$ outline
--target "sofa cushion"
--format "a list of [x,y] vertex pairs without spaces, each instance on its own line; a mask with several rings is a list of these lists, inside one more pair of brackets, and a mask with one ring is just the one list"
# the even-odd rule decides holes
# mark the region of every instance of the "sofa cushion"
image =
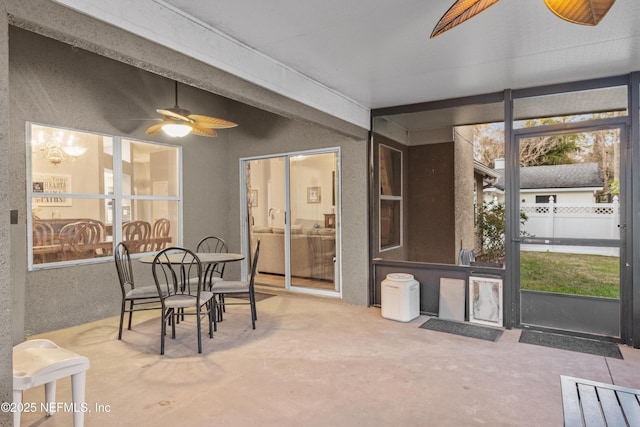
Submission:
[[272,231],[272,227],[264,226],[254,226],[252,229],[253,232],[258,233],[271,233]]

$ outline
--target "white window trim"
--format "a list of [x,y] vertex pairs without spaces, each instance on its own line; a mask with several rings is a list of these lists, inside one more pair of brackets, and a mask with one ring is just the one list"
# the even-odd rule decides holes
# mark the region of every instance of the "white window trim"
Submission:
[[[32,175],[31,125],[36,125],[109,137],[113,139],[113,162],[114,190],[113,194],[89,194],[67,193],[61,194],[66,197],[76,199],[84,199],[113,200],[113,235],[114,247],[122,238],[122,217],[121,200],[151,200],[178,201],[178,241],[176,245],[181,246],[183,237],[183,167],[182,146],[107,134],[103,133],[58,126],[36,122],[26,121],[26,163],[27,225],[27,257],[28,271],[35,271],[79,265],[112,262],[112,256],[75,260],[33,264],[33,235],[32,230],[33,224],[32,205],[33,196],[32,185]],[[178,149],[177,162],[178,196],[127,195],[122,195],[122,140],[172,147]],[[38,193],[39,196],[61,197],[60,193]],[[132,259],[145,254],[131,254]]]

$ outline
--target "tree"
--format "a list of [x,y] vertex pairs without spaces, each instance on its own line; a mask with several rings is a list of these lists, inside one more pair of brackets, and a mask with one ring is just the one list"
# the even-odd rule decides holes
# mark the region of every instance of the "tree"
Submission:
[[[558,165],[575,163],[582,146],[583,134],[569,134],[565,135],[556,135],[547,137],[525,138],[520,139],[520,166]],[[474,159],[490,167],[494,167],[494,159],[505,157],[504,146],[504,128],[503,124],[487,124],[474,126]],[[536,127],[562,123],[566,122],[566,117],[529,120],[522,122],[522,127]]]
[[[476,222],[477,230],[481,244],[481,249],[477,259],[484,262],[498,263],[500,264],[504,263],[506,253],[505,240],[505,231],[506,225],[505,218],[505,204],[495,201],[483,203],[482,208],[478,213]],[[528,218],[524,212],[520,212],[520,224],[524,225]],[[522,231],[521,235],[528,235],[526,232]]]

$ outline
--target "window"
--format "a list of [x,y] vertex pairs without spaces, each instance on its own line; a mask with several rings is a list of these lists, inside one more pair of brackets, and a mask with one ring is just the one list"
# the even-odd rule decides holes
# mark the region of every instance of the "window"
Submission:
[[402,246],[402,238],[401,234],[402,226],[402,152],[380,144],[379,149],[380,208],[379,216],[380,220],[380,250],[385,250]]
[[111,258],[114,244],[120,241],[127,243],[131,253],[151,252],[181,242],[181,226],[179,222],[182,203],[180,179],[181,175],[181,147],[147,142],[32,123],[27,123],[28,166],[28,208],[33,212],[28,221],[31,231],[28,240],[30,270],[34,269],[89,262]]
[[536,195],[535,198],[535,203],[538,204],[548,204],[551,200],[553,197],[553,201],[557,203],[557,195],[553,194],[555,195]]

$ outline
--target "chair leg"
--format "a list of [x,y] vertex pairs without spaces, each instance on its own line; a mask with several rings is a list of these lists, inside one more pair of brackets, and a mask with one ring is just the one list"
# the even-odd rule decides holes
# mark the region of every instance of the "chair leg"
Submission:
[[124,300],[122,301],[120,317],[119,328],[118,340],[121,340],[123,327],[124,316],[126,304],[126,301]]
[[172,339],[175,339],[176,335],[176,330],[175,328],[177,319],[179,319],[180,315],[180,313],[179,312],[176,316],[176,312],[175,309],[170,309],[172,322]]
[[197,327],[197,333],[198,349],[198,353],[202,353],[202,349],[201,330],[201,309],[199,305],[198,307],[196,307]]
[[209,300],[206,305],[207,307],[207,311],[209,327],[209,334],[210,338],[213,338],[213,304],[211,300]]
[[55,411],[56,406],[55,402],[56,396],[56,382],[55,380],[45,384],[45,401],[47,405],[47,409],[46,414],[48,416],[52,416]]
[[257,319],[256,307],[255,302],[255,297],[253,292],[250,292],[249,298],[250,298],[251,315],[252,319],[252,327],[255,331],[255,323]]
[[[85,400],[86,370],[81,372],[73,375],[71,375],[72,393],[72,400],[75,408],[82,409],[82,405],[84,404]],[[75,410],[73,414],[73,423],[74,427],[84,427],[84,412],[81,410]]]
[[217,316],[218,306],[215,295],[214,296],[211,301],[212,301],[213,309],[212,314],[214,331],[217,332]]
[[[18,407],[20,407],[22,402],[23,392],[22,390],[13,390],[13,403]],[[20,426],[21,411],[14,411],[13,416],[14,426]]]
[[167,315],[168,314],[163,312],[163,314],[161,318],[161,344],[160,355],[164,355],[164,347],[166,331]]
[[134,306],[134,302],[132,299],[130,302],[130,307],[128,323],[128,330],[131,330],[132,319],[132,315]]

